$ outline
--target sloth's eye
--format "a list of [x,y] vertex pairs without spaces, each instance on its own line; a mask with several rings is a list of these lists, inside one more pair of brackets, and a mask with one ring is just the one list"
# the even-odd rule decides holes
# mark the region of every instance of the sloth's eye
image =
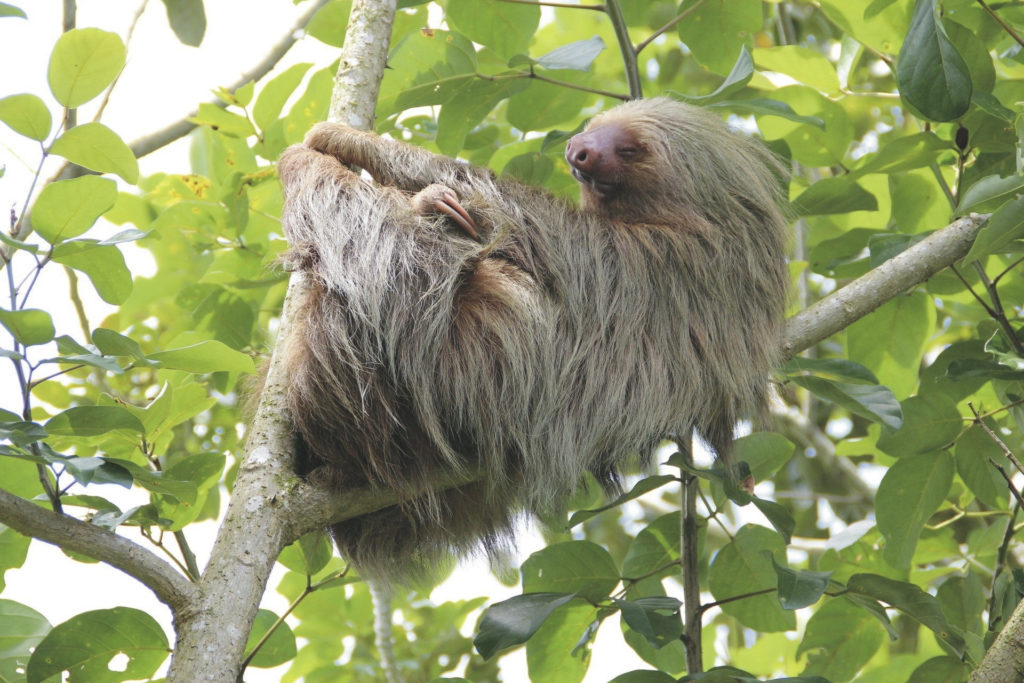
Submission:
[[640,152],[639,148],[630,146],[631,147],[622,147],[617,149],[616,151],[619,156],[626,159],[630,159],[636,157]]

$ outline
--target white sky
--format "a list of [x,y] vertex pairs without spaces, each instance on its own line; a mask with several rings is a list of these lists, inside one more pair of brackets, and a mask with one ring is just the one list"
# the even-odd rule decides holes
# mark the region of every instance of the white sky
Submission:
[[[206,0],[207,31],[201,48],[182,46],[169,30],[162,2],[150,0],[128,47],[128,62],[101,120],[128,142],[185,116],[198,102],[210,100],[213,87],[230,85],[261,58],[305,9],[305,4],[296,7],[288,0],[248,0],[244,3]],[[6,572],[7,587],[1,597],[21,601],[44,614],[54,626],[81,612],[123,605],[146,610],[161,622],[172,640],[169,611],[142,585],[106,565],[77,563],[52,546],[35,541],[23,568]],[[55,125],[61,116],[45,83],[49,51],[61,33],[61,3],[54,0],[7,0],[26,10],[30,20],[0,19],[0,97],[25,92],[36,94],[51,106]],[[39,146],[0,124],[0,165],[7,169],[0,181],[0,201],[5,231],[10,208],[20,212],[39,157]],[[615,617],[605,622],[595,644],[587,681],[605,681],[622,672],[647,666],[625,646]],[[485,561],[464,563],[455,576],[431,595],[436,602],[487,595],[496,602],[519,592],[504,587],[490,577]],[[78,27],[99,27],[125,37],[130,22],[141,2],[131,0],[78,0]],[[39,284],[29,305],[46,308],[53,316],[58,333],[80,337],[77,320],[67,298],[67,282],[56,268],[53,275]],[[181,141],[140,160],[142,175],[157,171],[188,172],[187,141]],[[337,50],[306,37],[282,60],[279,70],[297,62],[310,61],[322,67],[334,60]],[[216,527],[208,523],[186,529],[203,567]],[[17,409],[11,364],[0,362],[0,407]],[[526,681],[525,656],[522,649],[502,663],[505,681]],[[81,290],[94,327],[107,309],[83,277]],[[287,604],[273,589],[278,580],[272,576],[262,606],[280,613]],[[249,669],[245,678],[250,681],[276,681],[285,667],[274,670]],[[542,544],[537,533],[529,533],[519,542],[522,558]],[[150,268],[146,258],[126,253],[134,273],[144,273]],[[79,109],[79,122],[91,121],[97,100]],[[122,489],[105,486],[108,497],[124,496]],[[51,176],[59,162],[47,164],[42,178]]]

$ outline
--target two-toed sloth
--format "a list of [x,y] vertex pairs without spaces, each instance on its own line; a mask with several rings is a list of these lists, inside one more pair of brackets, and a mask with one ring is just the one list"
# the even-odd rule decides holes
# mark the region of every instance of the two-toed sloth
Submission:
[[[523,183],[405,144],[336,124],[319,124],[302,144],[287,149],[278,166],[286,197],[283,219],[292,266],[305,272],[310,288],[287,345],[288,404],[300,443],[300,471],[340,489],[369,486],[397,490],[401,504],[332,527],[341,554],[366,575],[387,581],[407,579],[453,553],[504,547],[517,515],[558,508],[589,471],[609,490],[617,488],[620,465],[634,454],[643,462],[664,439],[687,439],[693,428],[725,459],[729,459],[735,422],[765,406],[769,371],[778,357],[788,277],[775,160],[758,142],[730,130],[719,118],[692,106],[660,98],[626,103],[598,116],[567,144],[566,157],[581,188],[580,208]],[[462,472],[480,474],[473,483],[437,491],[436,482]],[[438,183],[445,197],[415,195]],[[365,169],[377,183],[362,180],[348,165]]]

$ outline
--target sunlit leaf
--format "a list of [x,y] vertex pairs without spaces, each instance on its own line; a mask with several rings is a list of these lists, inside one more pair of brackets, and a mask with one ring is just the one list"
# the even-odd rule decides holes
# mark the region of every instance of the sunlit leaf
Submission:
[[[171,651],[166,636],[155,619],[143,611],[126,607],[117,607],[112,609],[98,610],[82,613],[54,627],[38,645],[27,667],[28,680],[42,681],[67,670],[73,678],[85,680],[122,681],[146,679],[153,675]],[[126,655],[128,659],[122,670],[114,671],[107,664],[118,654]]]
[[29,94],[19,94],[8,96],[0,99],[0,120],[16,132],[32,139],[42,141],[49,135],[52,125],[51,115],[45,104],[39,97]]
[[51,149],[52,153],[62,156],[72,162],[89,169],[103,173],[115,173],[131,184],[138,180],[138,163],[130,148],[112,131],[101,123],[93,122],[77,126],[67,131],[57,139]]
[[78,107],[98,95],[112,83],[125,64],[126,50],[121,38],[117,34],[94,28],[81,28],[64,32],[58,40],[51,55],[48,72],[48,79],[51,90],[59,103],[68,108]]

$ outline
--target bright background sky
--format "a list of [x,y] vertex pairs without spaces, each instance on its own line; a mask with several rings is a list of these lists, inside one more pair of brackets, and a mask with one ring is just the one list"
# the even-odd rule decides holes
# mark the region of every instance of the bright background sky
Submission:
[[[233,83],[256,64],[306,9],[306,2],[296,7],[287,0],[248,0],[244,3],[206,1],[207,29],[201,48],[190,48],[179,43],[169,28],[162,3],[150,0],[138,23],[128,49],[128,61],[101,120],[128,142],[183,118],[200,102],[212,99],[211,89]],[[141,584],[107,565],[74,562],[53,546],[36,541],[23,568],[6,572],[5,598],[21,601],[44,614],[54,626],[84,611],[125,605],[149,611],[173,638],[169,611]],[[30,20],[0,18],[0,97],[23,92],[36,94],[52,107],[55,127],[61,114],[45,83],[49,52],[60,34],[62,22],[60,1],[8,0],[26,10]],[[40,147],[0,124],[0,164],[6,171],[0,179],[0,204],[4,211],[4,228],[11,208],[20,213],[40,156]],[[587,681],[605,681],[624,671],[647,667],[625,645],[614,616],[605,622],[595,643]],[[482,561],[468,561],[430,597],[436,602],[487,595],[495,602],[520,592],[497,584]],[[33,293],[33,305],[51,310],[58,333],[81,337],[77,320],[67,296],[67,283],[61,270],[53,268]],[[140,2],[101,0],[79,0],[77,27],[96,27],[125,36]],[[140,159],[140,173],[189,172],[187,138]],[[299,62],[310,61],[322,68],[337,56],[337,50],[308,37],[299,40],[273,73]],[[187,529],[201,567],[205,564],[216,526],[207,522]],[[9,362],[0,363],[0,406],[10,409],[17,406],[14,375]],[[80,289],[94,328],[109,310],[83,278]],[[505,681],[526,681],[524,650],[502,660]],[[149,502],[142,490],[126,494],[120,487],[105,486],[102,494],[125,506]],[[150,274],[152,266],[145,252],[129,248],[125,258],[135,274]],[[280,613],[288,603],[273,590],[279,577],[272,575],[262,606]],[[276,670],[248,669],[247,681],[276,681],[287,665]],[[520,560],[543,544],[534,531],[520,537]],[[79,109],[80,123],[92,120],[99,98]],[[54,159],[46,164],[41,178],[49,178],[60,164]],[[128,528],[125,535],[146,545],[137,533]],[[110,234],[121,229],[109,225]]]

